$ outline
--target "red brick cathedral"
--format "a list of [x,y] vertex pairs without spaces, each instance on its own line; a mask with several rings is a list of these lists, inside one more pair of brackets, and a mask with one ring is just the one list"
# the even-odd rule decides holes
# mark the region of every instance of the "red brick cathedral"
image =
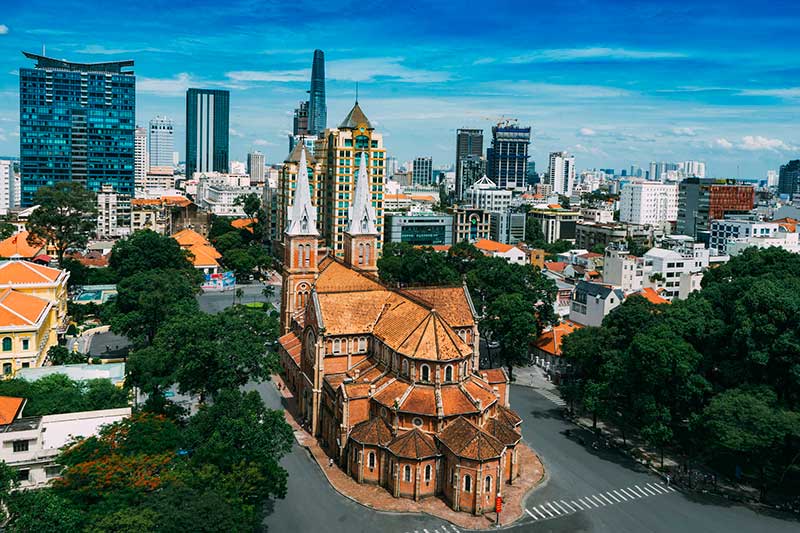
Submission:
[[305,154],[303,150],[294,198],[285,234],[280,351],[288,385],[297,399],[299,414],[330,456],[359,483],[380,484],[396,497],[417,499],[441,495],[453,509],[479,514],[494,508],[495,497],[502,494],[503,485],[518,477],[517,446],[521,439],[520,417],[509,408],[507,374],[501,369],[479,370],[479,338],[475,310],[466,287],[395,289],[381,284],[377,278],[377,247],[378,241],[365,158],[361,158],[348,228],[344,236],[344,261],[327,254],[319,242],[316,208],[311,201]]

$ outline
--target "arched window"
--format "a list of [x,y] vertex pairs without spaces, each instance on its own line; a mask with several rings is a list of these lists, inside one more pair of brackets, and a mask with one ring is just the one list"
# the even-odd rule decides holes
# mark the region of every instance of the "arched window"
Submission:
[[471,476],[469,475],[465,475],[464,478],[464,491],[467,492],[471,492],[472,487],[472,483]]
[[304,262],[304,266],[306,267],[310,267],[311,244],[305,245]]
[[432,469],[431,465],[426,465],[425,470],[425,479],[426,483],[431,481],[432,473]]
[[371,245],[372,244],[368,243],[365,246],[365,254],[364,263],[369,265],[370,261],[371,249]]
[[332,342],[332,353],[337,354],[341,352],[341,340],[339,339],[334,339]]
[[491,492],[492,488],[492,477],[490,476],[486,476],[485,481],[485,485],[484,490],[487,494]]
[[423,364],[420,369],[421,375],[421,380],[425,382],[429,381],[430,375],[430,370],[427,364]]
[[5,351],[11,351],[12,349],[12,339],[9,337],[4,337],[2,341],[2,350]]
[[368,456],[368,465],[370,469],[374,468],[375,466],[375,454],[374,452],[370,452]]
[[3,366],[3,374],[8,375],[10,375],[12,372],[12,364],[10,363],[4,363]]
[[403,359],[402,364],[402,373],[405,377],[409,375],[409,364],[407,359]]
[[404,468],[404,481],[409,482],[411,481],[411,468],[409,465],[405,465]]
[[358,247],[358,264],[363,264],[364,262],[364,244],[359,242]]
[[453,380],[453,370],[452,366],[448,365],[445,369],[445,381],[449,382]]

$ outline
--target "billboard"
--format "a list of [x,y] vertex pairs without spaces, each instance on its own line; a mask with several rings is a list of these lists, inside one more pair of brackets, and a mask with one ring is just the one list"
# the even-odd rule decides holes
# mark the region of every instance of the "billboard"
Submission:
[[235,277],[233,271],[226,272],[211,274],[206,274],[202,289],[205,291],[223,291],[233,289],[235,286]]

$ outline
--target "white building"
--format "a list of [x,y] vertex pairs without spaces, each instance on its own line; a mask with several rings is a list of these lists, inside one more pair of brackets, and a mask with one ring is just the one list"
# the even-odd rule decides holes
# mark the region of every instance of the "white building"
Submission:
[[138,198],[142,197],[146,197],[150,195],[152,191],[170,190],[175,188],[176,180],[173,167],[169,166],[163,167],[156,167],[154,166],[149,168],[142,183],[137,183],[136,192],[135,196]]
[[779,175],[777,171],[773,170],[769,170],[767,173],[767,187],[777,187],[779,182]]
[[131,230],[130,226],[131,222],[131,207],[130,196],[126,194],[120,194],[115,191],[111,185],[104,184],[101,189],[97,194],[97,203],[98,209],[96,234],[99,239],[114,238],[122,237],[130,234]]
[[149,166],[158,167],[174,167],[174,162],[173,154],[174,152],[174,125],[172,119],[164,116],[157,116],[149,121]]
[[608,224],[613,223],[614,218],[614,213],[613,206],[606,207],[582,207],[580,210],[580,215],[584,222],[593,222],[603,224]]
[[266,180],[265,155],[259,151],[249,152],[247,156],[247,165],[246,172],[250,177],[252,183],[264,183]]
[[230,161],[230,174],[239,175],[243,175],[247,174],[245,162],[232,160],[234,161]]
[[13,171],[13,162],[9,160],[0,160],[0,215],[4,216],[8,214],[8,210],[19,205],[20,191],[20,177]]
[[134,182],[136,188],[140,188],[140,184],[144,183],[146,175],[149,169],[149,157],[147,147],[147,129],[142,127],[135,128],[134,147]]
[[592,326],[596,327],[601,325],[604,317],[624,301],[624,292],[618,287],[584,281],[580,281],[576,286],[572,296],[569,319],[584,326]]
[[484,175],[484,176],[473,184],[468,190],[468,197],[473,208],[483,209],[484,211],[491,212],[502,213],[507,211],[510,205],[513,194],[511,190],[505,189],[499,189],[494,182]]
[[788,251],[792,253],[800,253],[800,242],[798,239],[798,233],[794,232],[789,232],[782,228],[769,236],[753,236],[731,242],[729,241],[727,245],[727,253],[731,256],[737,255],[747,248],[752,247],[762,248],[777,247]]
[[634,181],[625,185],[622,189],[619,203],[620,221],[638,225],[655,225],[665,222],[677,221],[678,211],[678,185],[647,181]]
[[198,179],[196,197],[196,203],[202,208],[218,216],[231,217],[241,217],[245,216],[242,206],[237,204],[238,199],[249,194],[255,194],[262,198],[264,190],[262,186],[251,185],[250,178],[245,174],[239,175],[215,173],[200,173]]
[[529,264],[529,255],[519,248],[506,244],[486,239],[479,239],[473,245],[485,255],[492,257],[499,257],[505,259],[507,262],[517,264]]
[[552,192],[568,196],[572,194],[575,178],[575,157],[566,152],[554,152],[549,154],[548,179],[548,183],[552,188]]
[[678,163],[678,169],[682,177],[694,177],[705,178],[706,174],[706,166],[705,162],[693,160],[690,160]]
[[113,409],[19,418],[0,427],[0,459],[17,471],[21,489],[40,488],[61,475],[62,468],[54,461],[61,452],[61,448],[77,437],[91,437],[97,435],[101,427],[124,419],[130,416],[131,408]]
[[753,217],[745,216],[738,217],[734,215],[721,219],[711,221],[710,228],[710,233],[709,246],[720,254],[725,254],[729,253],[728,247],[730,243],[747,240],[752,237],[771,237],[780,230],[780,225],[776,222],[766,222],[758,220]]

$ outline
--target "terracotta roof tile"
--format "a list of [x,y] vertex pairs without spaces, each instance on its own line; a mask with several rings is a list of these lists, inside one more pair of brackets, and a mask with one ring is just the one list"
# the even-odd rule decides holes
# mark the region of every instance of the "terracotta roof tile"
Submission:
[[520,441],[522,437],[521,433],[505,423],[495,418],[491,418],[485,423],[483,430],[496,438],[506,446],[511,446],[516,444]]
[[345,292],[371,290],[385,290],[387,289],[376,280],[347,267],[336,260],[328,259],[320,264],[320,273],[315,285],[317,293],[338,292]]
[[395,380],[387,385],[381,390],[377,391],[373,398],[377,402],[390,409],[394,407],[395,400],[400,399],[409,388],[411,385],[402,381]]
[[474,243],[475,247],[481,250],[495,252],[505,253],[509,251],[513,248],[515,248],[511,245],[505,244],[499,242],[486,239],[480,239]]
[[33,327],[37,325],[50,305],[48,301],[41,298],[9,289],[5,289],[0,295],[0,327],[28,326]]
[[437,404],[435,396],[435,390],[433,386],[419,385],[414,385],[411,391],[401,403],[399,410],[406,413],[426,415],[429,416],[437,416]]
[[[397,351],[410,357],[432,360],[446,360],[457,359],[469,356],[473,352],[439,316],[436,312],[431,311],[423,319],[406,337],[398,346],[393,345]],[[384,321],[382,316],[378,323]]]
[[649,287],[646,287],[634,294],[641,296],[650,302],[657,305],[662,304],[670,304],[670,301],[660,296],[658,292],[653,289]]
[[299,339],[295,333],[290,332],[277,339],[280,344],[294,361],[299,365],[300,361],[300,356],[302,347]]
[[371,332],[384,306],[385,301],[389,293],[385,291],[363,291],[359,292],[339,293],[318,293],[316,297],[319,303],[323,321],[328,335],[335,335],[365,333]]
[[374,417],[355,425],[351,431],[349,438],[363,445],[369,445],[384,446],[391,442],[393,438],[392,431],[386,423],[381,417]]
[[497,397],[491,389],[491,385],[485,385],[477,378],[472,375],[469,379],[463,382],[463,386],[473,401],[480,400],[482,409],[486,409],[490,405],[497,401]]
[[36,244],[32,245],[28,243],[29,231],[22,231],[11,236],[0,242],[0,257],[5,258],[32,258],[40,254],[44,248],[44,244]]
[[472,313],[472,308],[465,289],[462,285],[461,287],[422,287],[405,289],[401,292],[409,294],[427,303],[438,312],[447,323],[452,327],[472,327],[475,323],[475,319]]
[[551,262],[545,261],[544,263],[545,269],[554,272],[562,272],[569,265],[565,262],[556,262],[558,261]]
[[502,405],[498,405],[496,418],[499,420],[512,427],[516,427],[521,424],[522,420],[514,411]]
[[58,269],[52,268],[26,261],[7,261],[0,264],[0,284],[50,284],[56,281],[63,272]]
[[478,409],[470,400],[468,395],[456,384],[451,386],[445,386],[441,388],[442,403],[444,411],[444,416],[449,417],[453,416],[477,413]]
[[464,417],[460,417],[447,425],[442,432],[437,435],[438,439],[457,456],[471,460],[482,461],[499,457],[505,448],[504,444],[494,436],[484,431]]
[[489,384],[508,383],[508,378],[504,368],[494,368],[492,369],[483,369],[479,371],[481,375]]
[[432,437],[415,428],[399,435],[387,446],[387,449],[396,456],[405,458],[416,459],[420,459],[440,455]]
[[186,228],[171,236],[182,246],[190,246],[199,244],[206,245],[210,245],[209,241],[199,233],[193,230]]
[[0,425],[6,425],[12,423],[20,414],[25,402],[24,398],[4,396],[0,396]]
[[568,320],[565,320],[540,335],[537,339],[534,344],[537,348],[549,354],[556,356],[561,356],[561,349],[563,338],[567,336],[574,331],[582,327],[581,325]]

